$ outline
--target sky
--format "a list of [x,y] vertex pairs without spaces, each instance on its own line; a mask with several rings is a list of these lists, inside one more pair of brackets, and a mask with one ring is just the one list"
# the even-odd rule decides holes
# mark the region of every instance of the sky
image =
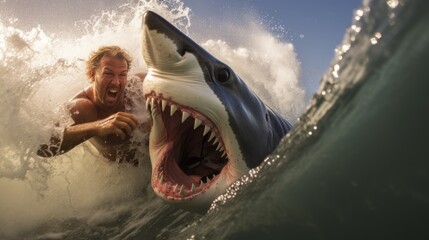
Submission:
[[273,31],[282,33],[280,37],[283,41],[291,42],[294,46],[298,59],[301,63],[301,81],[304,87],[307,91],[307,100],[317,91],[321,78],[329,66],[334,56],[334,50],[341,42],[345,33],[347,28],[351,25],[354,11],[361,6],[362,0],[260,0],[184,0],[185,4],[192,9],[192,23],[194,26],[201,22],[207,22],[208,19],[215,21],[223,16],[233,17],[238,12],[249,12],[260,17],[268,26],[274,28]]
[[[327,69],[334,56],[334,50],[341,42],[346,30],[350,26],[352,21],[353,11],[361,5],[362,0],[232,0],[183,0],[185,7],[191,8],[191,21],[192,25],[189,31],[192,36],[193,29],[207,28],[214,34],[221,35],[223,26],[221,21],[226,18],[238,21],[247,21],[243,17],[243,13],[251,15],[261,20],[265,26],[282,40],[293,43],[298,59],[301,63],[301,80],[303,87],[307,90],[307,100],[317,91],[320,79]],[[58,31],[54,28],[67,28],[76,21],[89,19],[91,15],[129,1],[103,0],[40,0],[36,1],[24,0],[0,0],[0,18],[17,17],[25,25],[25,20],[33,27],[36,21],[45,30]]]

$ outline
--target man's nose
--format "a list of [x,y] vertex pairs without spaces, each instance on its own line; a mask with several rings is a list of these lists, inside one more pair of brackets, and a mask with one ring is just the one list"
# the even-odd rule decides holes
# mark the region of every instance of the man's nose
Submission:
[[120,83],[120,79],[119,75],[114,75],[112,82],[112,83],[117,84],[119,85]]

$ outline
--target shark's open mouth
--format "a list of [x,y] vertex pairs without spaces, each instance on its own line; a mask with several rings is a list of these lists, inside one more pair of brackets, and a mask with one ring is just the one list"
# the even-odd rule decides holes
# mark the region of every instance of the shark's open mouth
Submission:
[[174,200],[186,200],[194,197],[204,192],[213,184],[228,162],[227,150],[217,128],[210,119],[201,113],[175,102],[156,95],[153,93],[146,95],[147,109],[151,111],[159,111],[164,128],[152,129],[162,136],[162,140],[158,142],[153,146],[158,153],[157,157],[156,166],[153,166],[152,181],[152,185],[155,191],[169,199]]

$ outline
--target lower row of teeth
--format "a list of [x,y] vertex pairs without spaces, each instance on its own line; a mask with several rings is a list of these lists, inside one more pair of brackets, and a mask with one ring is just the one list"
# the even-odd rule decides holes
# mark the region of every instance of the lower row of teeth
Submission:
[[172,185],[170,182],[164,181],[163,176],[164,178],[163,172],[161,172],[158,176],[158,182],[165,191],[172,189],[171,191],[174,193],[178,194],[179,196],[183,196],[187,193],[195,193],[197,189],[201,189],[202,188],[216,176],[214,173],[211,177],[209,176],[202,177],[198,186],[197,186],[193,182],[191,186],[188,190],[182,183],[181,185],[177,184]]

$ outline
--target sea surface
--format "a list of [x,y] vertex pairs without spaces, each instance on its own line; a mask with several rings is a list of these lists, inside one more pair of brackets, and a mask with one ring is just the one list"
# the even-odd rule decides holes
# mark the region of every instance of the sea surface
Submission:
[[[428,239],[427,224],[429,220],[429,111],[429,64],[429,2],[422,0],[382,0],[363,2],[351,17],[354,21],[345,32],[343,41],[335,50],[336,54],[320,83],[320,87],[309,103],[305,103],[305,91],[299,83],[300,67],[292,44],[278,39],[263,28],[252,29],[255,33],[243,40],[215,39],[199,41],[198,33],[188,32],[191,21],[188,8],[181,2],[134,1],[114,10],[108,9],[76,24],[75,28],[54,32],[46,31],[36,24],[29,29],[18,28],[16,19],[0,19],[0,239],[311,239]],[[142,12],[149,9],[158,12],[192,37],[217,57],[231,66],[263,100],[296,125],[278,147],[259,167],[252,169],[213,203],[207,213],[201,215],[179,209],[160,200],[155,196],[149,184],[150,168],[147,151],[144,147],[139,147],[140,167],[107,162],[88,144],[82,144],[66,154],[52,158],[40,158],[35,153],[39,144],[72,122],[64,108],[64,103],[89,83],[84,76],[84,62],[89,52],[104,44],[117,44],[127,49],[135,58],[130,72],[146,71],[140,51],[140,28]],[[148,116],[143,107],[132,112],[145,122]],[[143,133],[135,133],[136,143],[148,138]],[[264,73],[264,81],[260,81],[260,72]],[[242,42],[239,47],[231,42]],[[128,91],[138,91],[131,86]]]

